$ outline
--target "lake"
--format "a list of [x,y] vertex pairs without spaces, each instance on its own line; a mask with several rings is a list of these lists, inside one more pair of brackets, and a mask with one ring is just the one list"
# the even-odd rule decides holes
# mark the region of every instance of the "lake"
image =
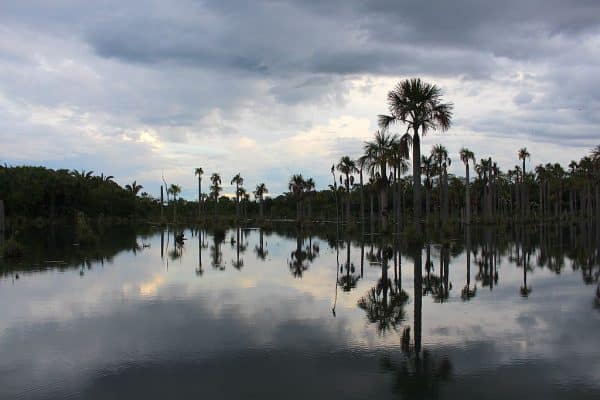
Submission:
[[600,399],[600,309],[597,298],[600,269],[600,230],[587,223],[562,226],[482,227],[430,233],[424,243],[413,243],[409,237],[387,239],[373,233],[336,234],[335,226],[319,225],[299,233],[291,223],[261,230],[252,226],[183,230],[186,240],[177,244],[174,232],[156,227],[115,227],[102,231],[96,244],[76,246],[67,231],[53,229],[23,234],[28,247],[27,257],[15,263],[0,260],[0,398],[34,399],[193,398],[237,399],[242,398],[305,399],[309,398],[380,399],[396,398],[561,399]]

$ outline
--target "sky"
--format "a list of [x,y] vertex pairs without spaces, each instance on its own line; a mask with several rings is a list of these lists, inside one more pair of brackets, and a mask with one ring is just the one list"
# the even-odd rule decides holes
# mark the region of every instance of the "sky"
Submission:
[[135,180],[156,197],[162,177],[183,187],[183,197],[193,199],[197,194],[196,166],[205,169],[204,190],[213,171],[221,173],[226,193],[232,193],[231,178],[240,171],[249,190],[264,181],[272,194],[285,192],[290,176],[296,172],[315,179],[318,190],[331,183],[330,166],[342,156],[360,157],[363,144],[377,129],[377,115],[387,113],[386,95],[402,78],[419,77],[442,88],[444,99],[454,104],[453,124],[449,132],[429,134],[422,139],[422,152],[428,152],[433,144],[445,144],[453,160],[451,173],[464,174],[457,152],[465,145],[475,152],[477,159],[492,156],[504,170],[518,163],[516,152],[525,145],[531,154],[530,165],[579,159],[600,142],[600,78],[600,3],[596,0],[415,1],[401,0],[286,0],[228,1],[198,0],[154,1],[0,0],[0,162],[12,165],[41,165],[53,168],[83,169],[114,176],[121,185]]

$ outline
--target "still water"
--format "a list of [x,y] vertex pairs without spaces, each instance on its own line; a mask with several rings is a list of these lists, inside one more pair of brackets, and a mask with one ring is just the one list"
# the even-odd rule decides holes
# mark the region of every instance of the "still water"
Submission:
[[176,244],[172,230],[115,228],[103,232],[96,246],[74,246],[68,235],[57,232],[32,233],[28,258],[16,264],[0,263],[0,398],[34,399],[193,398],[235,399],[244,398],[330,399],[407,398],[550,399],[600,399],[600,310],[597,297],[600,249],[599,231],[587,224],[566,226],[538,226],[515,230],[488,227],[429,236],[422,247],[402,238],[389,241],[372,234],[346,236],[324,226],[300,233],[290,226],[267,230],[250,227],[185,231],[184,245]]

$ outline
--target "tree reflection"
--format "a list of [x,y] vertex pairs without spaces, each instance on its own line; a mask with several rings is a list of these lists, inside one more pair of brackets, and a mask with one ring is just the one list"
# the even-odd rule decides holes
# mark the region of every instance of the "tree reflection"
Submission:
[[408,294],[404,291],[388,277],[388,262],[393,256],[393,251],[391,247],[382,245],[380,249],[381,276],[376,286],[370,289],[365,296],[358,300],[358,307],[365,311],[367,318],[370,323],[377,324],[377,330],[381,335],[392,329],[395,331],[406,317],[404,307],[408,300]]
[[224,270],[225,266],[223,263],[222,255],[221,246],[225,240],[225,231],[221,229],[216,229],[213,234],[213,243],[210,248],[211,264],[213,268],[220,270]]
[[255,246],[254,250],[258,258],[263,261],[265,260],[268,254],[268,252],[265,247],[264,244],[264,230],[261,228],[259,228],[259,244]]
[[360,275],[357,275],[355,269],[356,269],[354,263],[351,262],[351,243],[349,237],[346,242],[346,261],[342,267],[340,267],[340,273],[343,273],[338,279],[338,283],[342,290],[346,292],[350,291],[356,287],[357,283],[360,279]]
[[197,276],[202,276],[204,272],[203,268],[202,259],[202,250],[207,248],[208,244],[205,240],[205,233],[203,230],[199,229],[197,230],[198,246],[198,265],[195,272]]
[[232,264],[237,270],[241,269],[244,265],[244,260],[239,256],[245,252],[247,248],[247,243],[245,240],[245,235],[243,238],[241,235],[241,229],[238,225],[236,228],[236,240],[232,236],[231,241],[232,245],[235,245],[236,251],[236,259],[232,260]]
[[471,226],[467,224],[466,231],[466,278],[466,284],[463,288],[461,292],[461,298],[464,300],[469,300],[474,297],[475,297],[477,288],[475,284],[472,288],[471,285]]
[[310,263],[312,263],[319,254],[319,246],[312,243],[312,237],[309,236],[308,246],[304,247],[304,240],[300,231],[296,234],[296,246],[295,250],[291,252],[288,264],[290,270],[293,276],[297,278],[302,278],[303,274],[309,267]]
[[422,309],[423,284],[422,267],[422,247],[418,245],[413,254],[414,266],[414,344],[411,344],[411,332],[410,327],[405,327],[401,339],[401,347],[404,354],[400,361],[394,361],[389,356],[382,361],[384,369],[393,373],[394,377],[393,391],[401,395],[402,399],[411,399],[434,398],[438,396],[441,383],[448,380],[452,377],[452,362],[447,358],[438,359],[433,354],[426,350],[421,351]]

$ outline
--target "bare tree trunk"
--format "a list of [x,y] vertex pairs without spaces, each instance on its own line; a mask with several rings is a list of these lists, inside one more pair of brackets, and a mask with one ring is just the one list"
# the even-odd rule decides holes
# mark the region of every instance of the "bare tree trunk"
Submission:
[[421,220],[421,163],[420,140],[417,127],[413,127],[414,131],[413,138],[413,204],[414,212],[413,210],[415,224],[419,225]]
[[465,220],[466,224],[470,224],[471,220],[471,214],[470,193],[470,172],[468,163],[468,159],[467,158],[466,169],[466,189],[465,210],[466,216]]
[[365,213],[364,206],[364,197],[363,176],[363,172],[361,167],[360,172],[360,218],[361,224],[364,230],[364,211]]

